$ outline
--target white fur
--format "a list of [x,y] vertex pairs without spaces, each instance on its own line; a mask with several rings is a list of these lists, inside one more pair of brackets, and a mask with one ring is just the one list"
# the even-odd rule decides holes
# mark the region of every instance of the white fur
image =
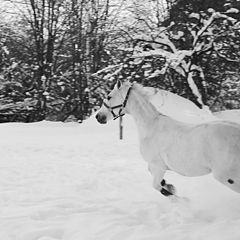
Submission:
[[[155,189],[161,190],[161,181],[166,171],[171,170],[186,176],[201,176],[212,172],[214,177],[219,181],[234,190],[240,193],[240,125],[229,122],[219,121],[212,121],[199,124],[192,124],[180,122],[159,113],[149,100],[149,92],[138,84],[133,84],[131,92],[124,112],[131,114],[135,120],[138,128],[140,143],[140,150],[143,157],[148,163],[149,169],[153,176],[153,185]],[[112,106],[122,102],[131,83],[126,82],[118,89],[116,88],[109,94],[113,97],[107,102]],[[106,116],[108,121],[112,118],[110,112],[103,105],[98,114]],[[234,180],[233,185],[228,182],[229,179]]]

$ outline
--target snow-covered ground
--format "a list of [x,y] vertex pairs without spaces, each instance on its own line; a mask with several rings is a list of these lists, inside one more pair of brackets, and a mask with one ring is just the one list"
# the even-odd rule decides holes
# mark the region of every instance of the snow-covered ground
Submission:
[[240,240],[240,195],[230,190],[213,179],[211,175],[197,178],[187,178],[170,172],[166,177],[167,181],[175,185],[179,195],[186,197],[189,201],[172,202],[152,188],[151,177],[147,169],[147,165],[142,159],[139,152],[137,135],[135,127],[131,119],[127,118],[124,122],[124,141],[118,141],[118,121],[113,121],[106,125],[99,125],[94,119],[90,119],[82,124],[72,123],[56,123],[44,122],[28,124],[12,123],[0,125],[0,236],[0,240],[160,240]]

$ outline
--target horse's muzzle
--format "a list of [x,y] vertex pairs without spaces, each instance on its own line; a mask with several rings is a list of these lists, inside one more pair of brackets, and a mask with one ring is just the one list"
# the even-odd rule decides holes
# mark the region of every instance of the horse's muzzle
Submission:
[[106,124],[107,123],[107,119],[105,115],[102,115],[98,113],[96,116],[97,121],[102,124]]

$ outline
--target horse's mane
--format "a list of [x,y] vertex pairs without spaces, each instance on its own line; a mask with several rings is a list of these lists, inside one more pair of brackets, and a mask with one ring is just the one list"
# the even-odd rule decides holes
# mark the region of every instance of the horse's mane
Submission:
[[147,98],[149,98],[151,96],[156,94],[159,90],[155,88],[151,87],[145,87],[142,85],[138,83],[134,83],[133,85],[133,89],[137,90],[140,94],[141,92],[141,95]]
[[142,85],[138,83],[133,83],[133,88],[137,90],[143,96],[159,111],[161,107],[165,106],[166,107],[170,107],[171,104],[177,105],[183,108],[187,108],[192,111],[197,111],[201,109],[191,101],[185,98],[166,90],[154,88],[155,87],[145,87]]
[[153,100],[152,102],[153,97],[156,97],[157,95],[158,100],[158,104],[163,105],[168,99],[172,99],[175,95],[176,97],[183,98],[179,96],[168,91],[159,89],[152,87],[146,87],[138,83],[134,83],[133,85],[133,89],[137,90],[143,97],[147,99],[152,106],[160,113],[164,115],[160,110],[159,107],[159,105],[154,104]]
[[[133,88],[139,91],[142,95],[148,99],[149,99],[153,96],[157,94],[160,94],[162,98],[170,98],[174,96],[174,95],[176,96],[177,95],[165,90],[159,89],[152,87],[146,87],[138,83],[134,83],[133,86]],[[177,96],[180,98],[183,98],[179,96]]]
[[206,121],[213,120],[217,120],[210,112],[201,109],[197,106],[191,101],[185,98],[171,92],[164,90],[158,89],[151,87],[145,87],[138,83],[134,83],[133,88],[145,98],[159,114],[167,116],[179,121],[187,122],[192,123],[192,122],[196,123],[200,123]]
[[142,85],[138,83],[134,83],[132,86],[133,91],[134,90],[143,97],[152,109],[158,114],[165,115],[163,114],[159,111],[158,110],[150,100],[150,96],[153,96],[158,90],[151,87],[145,87]]

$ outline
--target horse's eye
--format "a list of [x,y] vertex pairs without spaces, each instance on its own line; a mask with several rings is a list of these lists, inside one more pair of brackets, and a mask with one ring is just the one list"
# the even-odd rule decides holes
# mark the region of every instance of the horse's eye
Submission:
[[107,96],[107,97],[108,102],[111,98],[111,96]]

